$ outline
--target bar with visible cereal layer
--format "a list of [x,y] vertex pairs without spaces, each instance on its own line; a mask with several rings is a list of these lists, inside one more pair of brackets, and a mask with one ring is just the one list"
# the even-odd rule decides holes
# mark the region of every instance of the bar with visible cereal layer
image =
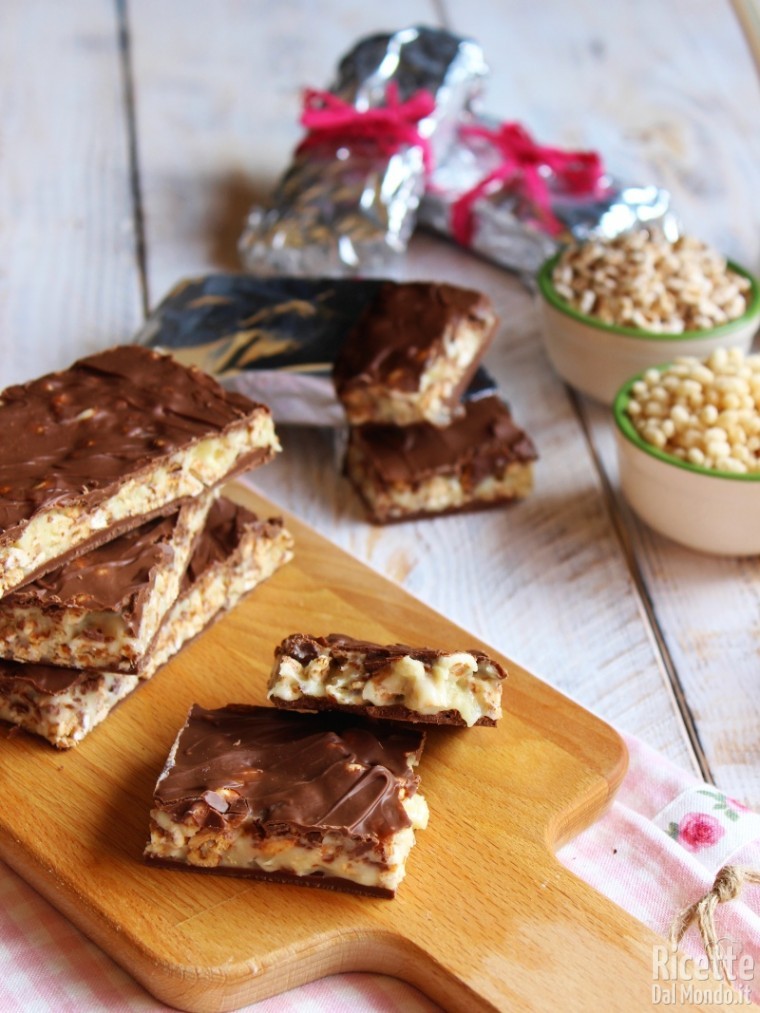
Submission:
[[501,715],[502,686],[506,675],[504,668],[478,649],[451,651],[400,644],[382,645],[339,634],[322,637],[296,633],[287,637],[275,650],[275,660],[268,686],[268,698],[279,708],[307,711],[336,710],[365,714],[369,717],[460,726],[495,725]]
[[111,539],[157,515],[175,512],[182,502],[214,488],[235,475],[268,462],[279,448],[269,409],[238,394],[226,392],[215,380],[193,367],[184,367],[170,357],[137,345],[118,346],[80,360],[67,369],[3,391],[0,400],[0,596],[87,549]]
[[231,704],[213,711],[195,704],[176,739],[155,790],[150,819],[150,839],[144,853],[147,863],[391,898],[405,874],[407,857],[415,842],[415,830],[425,828],[429,813],[415,771],[426,738],[422,731],[381,723],[358,722],[343,715],[300,715],[271,708]]
[[531,438],[515,424],[507,407],[498,397],[491,396],[465,403],[463,416],[444,429],[424,424],[405,427],[383,426],[363,426],[350,429],[344,471],[365,505],[371,520],[379,524],[497,506],[528,495],[533,488],[533,464],[537,454]]
[[460,400],[494,334],[498,319],[488,297],[479,292],[447,284],[386,282],[368,305],[348,335],[335,361],[333,375],[337,395],[351,425],[378,423],[404,426],[426,421],[435,426],[445,426],[462,413]]
[[0,598],[0,656],[14,661],[123,672],[137,672],[169,607],[175,602],[194,547],[216,493],[212,492],[187,502],[176,514],[156,518],[70,561]]
[[292,558],[292,538],[279,517],[261,521],[256,515],[222,497],[212,504],[204,529],[195,546],[178,597],[166,615],[137,673],[97,670],[0,660],[0,718],[43,738],[62,750],[76,745],[111,712],[114,706],[150,678],[185,645],[238,603],[240,599]]

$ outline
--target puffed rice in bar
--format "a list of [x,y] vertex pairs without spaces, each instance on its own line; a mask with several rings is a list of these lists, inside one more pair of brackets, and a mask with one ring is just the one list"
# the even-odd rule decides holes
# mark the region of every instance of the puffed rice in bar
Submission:
[[278,517],[263,521],[244,508],[221,497],[210,509],[204,532],[195,547],[179,598],[168,612],[139,673],[84,670],[65,667],[0,660],[0,718],[47,740],[59,749],[73,748],[107,717],[117,704],[150,678],[184,646],[235,605],[241,598],[292,558],[292,537]]
[[170,357],[137,345],[125,345],[81,359],[66,370],[3,391],[0,398],[0,596],[90,547],[100,544],[158,515],[175,511],[181,502],[220,485],[230,477],[269,461],[279,448],[269,409],[238,394],[225,391],[215,380],[193,367],[184,367]]

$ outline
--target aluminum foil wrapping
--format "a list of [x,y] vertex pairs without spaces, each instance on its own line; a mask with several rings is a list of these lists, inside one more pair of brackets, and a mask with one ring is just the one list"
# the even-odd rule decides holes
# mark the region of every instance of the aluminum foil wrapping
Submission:
[[445,160],[435,167],[419,210],[419,223],[458,242],[507,269],[517,271],[530,286],[541,264],[564,244],[572,240],[582,241],[592,236],[610,238],[639,226],[658,225],[670,239],[678,238],[679,226],[671,210],[669,192],[654,185],[632,185],[603,174],[595,191],[586,195],[568,194],[548,167],[540,170],[546,186],[553,227],[548,227],[545,214],[526,195],[518,172],[511,179],[497,180],[469,206],[470,233],[465,241],[455,226],[457,204],[497,170],[504,157],[497,147],[481,136],[468,135],[466,127],[476,125],[495,132],[500,127],[497,121],[486,117],[461,122],[459,136]]
[[[376,297],[381,279],[258,277],[241,274],[213,274],[179,282],[153,312],[135,337],[135,342],[164,350],[186,365],[195,365],[217,378],[223,385],[269,405],[276,423],[335,427],[345,425],[345,414],[336,399],[332,379],[332,366],[339,349],[361,312]],[[480,366],[464,397],[468,399],[496,392],[495,380]]]
[[394,145],[382,137],[378,140],[347,131],[339,141],[334,136],[310,134],[294,155],[290,165],[276,187],[268,206],[252,208],[239,244],[244,266],[256,274],[321,275],[386,275],[395,256],[405,250],[414,227],[428,167],[443,159],[455,136],[458,118],[480,92],[487,70],[482,51],[475,42],[438,29],[415,27],[363,39],[342,59],[329,94],[360,114],[394,105],[413,105],[422,96],[432,96],[429,111],[414,124],[419,143],[405,139]]

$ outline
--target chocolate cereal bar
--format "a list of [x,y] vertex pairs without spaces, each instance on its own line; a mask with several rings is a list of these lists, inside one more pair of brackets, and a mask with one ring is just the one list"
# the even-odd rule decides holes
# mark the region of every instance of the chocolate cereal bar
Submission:
[[333,375],[336,391],[350,424],[381,423],[405,426],[424,421],[436,426],[446,426],[461,412],[460,399],[492,338],[498,320],[489,299],[481,293],[447,284],[386,282],[359,318],[347,337],[334,365]]
[[13,660],[79,668],[132,672],[137,671],[167,610],[176,600],[196,539],[204,525],[214,495],[213,491],[185,504],[176,514],[157,518],[71,560],[0,599],[0,656]]
[[479,650],[469,649],[452,652],[430,648],[417,648],[402,644],[381,645],[338,634],[319,637],[296,633],[286,638],[275,650],[275,660],[268,687],[268,696],[277,707],[303,711],[332,709],[365,714],[369,717],[462,726],[495,725],[501,715],[502,684],[507,674],[503,667]]
[[158,514],[172,512],[183,500],[215,487],[233,475],[267,462],[279,448],[269,409],[237,394],[227,392],[208,376],[138,344],[116,347],[80,360],[67,369],[3,391],[0,401],[0,596],[46,571],[77,552],[102,543]]
[[211,508],[204,531],[196,546],[185,576],[180,596],[166,616],[138,673],[87,670],[0,660],[0,718],[40,736],[59,748],[70,748],[79,742],[108,715],[116,704],[149,678],[182,647],[238,602],[242,597],[292,557],[292,539],[279,518],[262,521],[249,511],[221,498]]
[[350,432],[345,464],[346,474],[362,499],[372,520],[378,524],[496,506],[528,495],[533,485],[533,463],[537,455],[531,440],[513,421],[508,408],[498,397],[492,396],[465,403],[463,416],[444,429],[424,423],[409,427],[367,426],[353,428]]
[[340,715],[300,715],[267,708],[231,704],[215,711],[194,705],[179,734],[156,786],[145,859],[152,863],[392,898],[405,872],[406,859],[415,841],[414,830],[426,827],[428,811],[414,771],[424,744],[423,732],[384,725],[359,724]]

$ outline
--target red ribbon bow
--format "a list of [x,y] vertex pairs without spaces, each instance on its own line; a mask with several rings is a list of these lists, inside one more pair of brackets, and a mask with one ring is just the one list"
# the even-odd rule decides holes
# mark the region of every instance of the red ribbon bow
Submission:
[[361,110],[330,92],[311,89],[305,91],[301,123],[309,132],[297,147],[297,154],[323,143],[349,143],[358,139],[371,139],[383,154],[393,154],[404,144],[421,147],[426,171],[432,171],[432,154],[429,140],[420,135],[418,123],[435,110],[435,101],[431,93],[420,90],[403,103],[399,101],[397,87],[392,83],[387,88],[385,105]]
[[517,182],[521,192],[536,210],[543,227],[553,236],[562,232],[564,227],[551,210],[551,198],[546,170],[550,170],[555,180],[566,193],[578,196],[593,196],[599,192],[604,171],[600,156],[594,151],[567,151],[537,144],[525,129],[518,123],[504,123],[496,130],[475,126],[462,128],[462,136],[483,137],[501,152],[502,161],[496,168],[457,200],[452,209],[452,230],[455,239],[463,245],[470,245],[474,226],[472,210],[474,204],[480,197],[494,189],[494,183]]

